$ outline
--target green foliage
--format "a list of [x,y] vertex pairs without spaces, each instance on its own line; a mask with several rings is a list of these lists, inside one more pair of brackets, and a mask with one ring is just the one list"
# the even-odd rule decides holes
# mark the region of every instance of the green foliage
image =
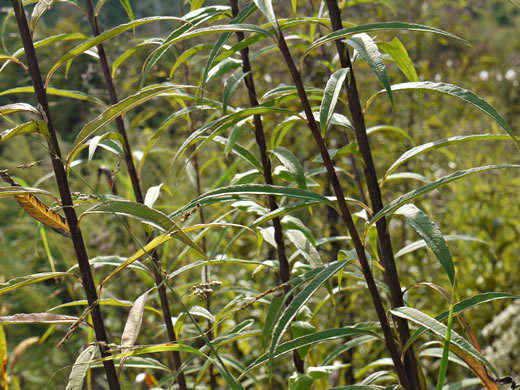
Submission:
[[[44,111],[36,98],[28,67],[30,54],[21,46],[17,20],[10,8],[4,8],[0,60],[0,164],[21,186],[0,185],[0,362],[0,382],[9,388],[110,388],[100,367],[109,360],[118,365],[121,388],[346,389],[394,389],[402,378],[390,344],[416,353],[422,387],[442,389],[483,387],[498,390],[518,368],[520,341],[496,324],[500,319],[518,321],[520,314],[514,308],[518,283],[519,224],[517,220],[519,89],[518,63],[509,55],[520,51],[517,35],[520,12],[513,0],[472,1],[243,1],[115,2],[97,1],[94,7],[102,33],[94,37],[80,1],[24,2],[67,177],[99,300],[112,356],[99,357],[91,308],[85,299],[85,280],[71,239],[56,234],[24,212],[13,197],[32,194],[55,213],[65,214],[52,161],[56,154]],[[400,279],[391,281],[382,250],[389,235]],[[102,43],[119,100],[110,98],[100,64]],[[327,6],[337,2],[343,14],[343,29],[334,29]],[[341,68],[335,41],[346,45],[354,68]],[[403,307],[391,307],[392,282],[405,292]],[[383,208],[374,206],[369,180],[380,184]],[[403,341],[399,321],[409,323],[411,338]],[[175,343],[165,324],[165,305],[169,309]],[[360,120],[366,124],[369,146],[359,136]],[[363,110],[361,119],[351,112],[356,98]],[[386,236],[379,236],[375,224],[385,221]],[[376,177],[371,177],[367,150],[375,166]],[[347,96],[346,83],[360,94]],[[355,229],[347,230],[347,212]],[[310,134],[313,118],[319,130]],[[345,197],[335,188],[335,176]]]

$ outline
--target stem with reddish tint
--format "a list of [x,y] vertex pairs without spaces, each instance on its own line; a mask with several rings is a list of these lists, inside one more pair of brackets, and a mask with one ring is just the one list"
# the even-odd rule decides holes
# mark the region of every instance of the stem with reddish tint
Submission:
[[[256,142],[258,146],[261,158],[264,180],[267,185],[274,185],[271,169],[271,163],[268,154],[262,122],[260,115],[254,115],[253,120],[255,131]],[[280,275],[283,284],[290,280],[290,266],[286,254],[281,222],[279,217],[273,218],[274,234],[275,241],[277,245],[277,252],[279,261]],[[256,93],[254,81],[251,71],[251,65],[249,57],[249,48],[246,47],[240,51],[243,64],[243,72],[248,74],[244,79],[248,92],[249,99],[251,108],[259,105]],[[293,362],[297,371],[304,374],[304,362],[296,349],[293,353]],[[278,205],[274,196],[268,196],[269,207],[271,211],[278,209]],[[239,14],[238,0],[231,0],[233,18]],[[239,42],[245,39],[243,32],[236,32]],[[284,289],[287,294],[289,290],[289,284]],[[292,299],[290,297],[286,303],[288,305]]]
[[[171,319],[171,313],[165,287],[163,283],[163,277],[160,271],[160,264],[157,252],[155,249],[151,254],[154,272],[154,280],[158,290],[160,302],[169,341],[176,342],[176,337]],[[122,117],[118,116],[115,120],[119,134],[123,137],[125,163],[129,174],[132,185],[135,198],[138,203],[144,204],[144,197],[143,197],[137,172],[135,168],[130,145]],[[105,80],[111,103],[113,105],[118,103],[118,99],[113,80],[111,75],[108,61],[103,44],[97,45],[100,62]],[[184,374],[180,369],[182,364],[179,351],[172,351],[172,355],[175,367],[178,372],[177,381],[181,390],[187,390]],[[94,36],[100,36],[99,29],[92,5],[91,0],[85,0],[87,10],[87,14]],[[149,235],[147,241],[150,241],[152,235]]]
[[386,316],[386,312],[372,275],[364,247],[353,221],[331,159],[317,123],[314,117],[310,103],[306,93],[300,73],[297,69],[281,30],[278,29],[277,39],[280,50],[288,67],[294,82],[307,118],[308,127],[311,131],[317,145],[325,166],[338,203],[342,218],[351,236],[361,267],[366,282],[383,332],[387,348],[391,356],[397,374],[402,387],[407,390],[416,390],[410,386],[403,363],[400,359],[400,353],[394,340],[393,335]]
[[[37,58],[22,2],[18,0],[11,0],[24,48],[34,89],[38,102],[45,114],[49,135],[48,146],[50,151],[52,163],[64,211],[70,230],[71,237],[80,271],[83,286],[91,312],[94,329],[102,357],[109,357],[108,348],[108,341],[98,301],[98,297],[82,235],[78,225],[77,216],[74,209],[68,181],[64,166],[62,161],[60,149],[40,71]],[[120,389],[114,364],[112,360],[108,360],[103,362],[110,390],[116,390]]]
[[[366,131],[366,127],[359,96],[354,71],[350,59],[348,49],[341,40],[336,40],[336,46],[342,67],[350,69],[350,74],[345,82],[350,110],[358,144],[364,161],[364,172],[372,208],[374,214],[378,213],[383,207],[382,199],[371,151]],[[385,269],[384,279],[390,290],[390,300],[392,308],[404,306],[399,276],[396,265],[386,219],[384,216],[376,224],[378,236],[378,248],[382,264]],[[405,355],[405,362],[406,372],[410,383],[414,389],[420,389],[421,387],[415,354],[413,348],[408,348]],[[331,22],[334,31],[342,29],[341,14],[336,0],[327,0]],[[407,320],[400,317],[394,317],[399,333],[401,346],[405,345],[410,336],[410,333]]]

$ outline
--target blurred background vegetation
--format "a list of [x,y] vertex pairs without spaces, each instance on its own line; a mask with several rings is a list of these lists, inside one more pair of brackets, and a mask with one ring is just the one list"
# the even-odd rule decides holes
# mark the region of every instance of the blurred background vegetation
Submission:
[[[348,6],[343,13],[343,21],[357,24],[396,20],[435,26],[469,40],[471,47],[432,34],[377,32],[377,41],[389,42],[397,35],[406,47],[421,80],[443,81],[470,89],[491,103],[516,131],[520,118],[520,10],[506,0],[394,0]],[[465,235],[481,241],[457,240],[449,242],[456,266],[462,299],[488,290],[518,293],[520,241],[518,190],[519,180],[515,171],[500,170],[470,177],[431,193],[416,204],[437,223],[444,235]],[[495,124],[478,110],[443,95],[424,95],[422,104],[417,94],[395,93],[393,108],[385,96],[378,97],[366,113],[367,126],[386,124],[401,127],[417,145],[441,138],[468,134],[501,133]],[[141,177],[143,190],[165,182],[156,207],[165,211],[174,211],[197,195],[193,164],[183,171],[171,165],[174,152],[192,131],[221,113],[200,111],[176,120],[158,142],[144,165]],[[0,282],[31,273],[52,270],[37,222],[26,215],[13,198],[0,201]],[[11,369],[26,389],[64,388],[70,368],[86,339],[75,335],[58,351],[54,348],[67,331],[67,325],[58,325],[41,344],[30,345]],[[491,164],[520,163],[514,144],[509,141],[470,142],[425,154],[407,163],[405,170],[423,175],[423,180],[433,180],[456,170]],[[520,311],[514,311],[497,323],[492,320],[512,302],[502,301],[483,305],[467,315],[487,355],[505,375],[520,374],[519,341],[513,337],[503,339],[504,328],[518,326]],[[7,169],[21,183],[57,192],[47,151],[40,138],[28,135],[0,144],[0,168]],[[1,297],[0,314],[42,312],[66,302],[84,299],[79,283],[47,281]],[[224,309],[233,299],[261,292],[278,282],[275,272],[265,268],[253,274],[255,267],[227,265],[211,270],[211,279],[224,282],[213,295],[213,315]],[[112,217],[88,217],[81,223],[90,256],[131,256],[138,248],[121,223]],[[178,43],[153,69],[144,84],[165,82],[197,85],[209,54],[207,49],[177,68],[170,80],[170,69],[183,51],[196,45],[215,44],[217,34]],[[162,120],[188,103],[174,96],[149,102],[124,117],[137,160]],[[209,144],[197,154],[202,192],[231,183],[235,175],[251,169],[233,154],[225,156],[223,144]],[[95,51],[76,58],[66,73],[64,66],[52,77],[51,87],[84,92],[108,101]],[[51,96],[51,110],[65,151],[83,124],[100,114],[100,106],[90,102]],[[314,319],[316,326],[343,326],[374,318],[367,294],[352,280],[337,309],[325,308]],[[110,193],[110,188],[100,168],[118,171],[118,157],[100,148],[89,163],[86,151],[81,154],[71,180],[72,191]],[[91,36],[83,11],[69,2],[57,2],[38,24],[33,40],[64,33],[79,32]],[[404,287],[420,282],[446,283],[432,254],[423,249],[398,257],[398,265]],[[255,57],[252,64],[259,96],[278,85],[292,83],[277,51]],[[140,47],[114,73],[120,99],[138,91],[144,60],[158,46],[151,44]],[[407,137],[379,131],[369,137],[380,177],[397,157],[413,145]],[[127,50],[151,38],[165,38],[176,22],[163,22],[141,27],[105,44],[111,63]],[[331,73],[329,63],[338,68],[332,45],[314,51],[305,59],[302,70],[306,85],[323,88]],[[320,166],[312,160],[318,153],[303,123],[296,123],[281,143],[292,150],[307,171]],[[144,272],[126,271],[105,293],[107,297],[133,301],[154,283]],[[334,220],[323,207],[295,212],[318,239],[335,234],[346,234],[344,227],[331,225]],[[275,257],[273,248],[264,242],[259,252],[254,237],[245,233],[225,254],[232,257],[264,261]],[[448,308],[448,303],[425,286],[416,286],[406,295],[411,305],[435,316]],[[66,271],[76,263],[69,240],[46,229],[46,235],[56,270]],[[178,1],[132,1],[135,18],[157,15],[182,15]],[[312,40],[326,33],[328,29],[305,26],[290,30],[290,48],[297,59]],[[79,41],[72,39],[37,49],[43,74]],[[188,288],[201,282],[200,270],[196,269],[173,279],[177,290],[188,306],[205,305]],[[28,338],[45,334],[49,327],[44,325],[7,326],[6,330],[9,351]],[[29,75],[12,62],[0,73],[0,91],[30,85]],[[171,271],[197,258],[171,241],[161,252],[165,268]],[[381,88],[366,63],[357,64],[357,77],[362,103]],[[100,26],[106,30],[129,19],[118,1],[108,0],[101,11]],[[129,309],[112,307],[103,309],[110,340],[119,339]],[[163,342],[164,330],[156,312],[146,313],[140,338],[145,343]],[[397,217],[390,226],[395,251],[420,238]],[[354,367],[341,373],[347,377],[356,373],[382,351],[379,345],[358,349],[350,358]],[[382,190],[385,203],[423,183],[407,179],[386,182]],[[237,342],[226,352],[245,363],[259,355],[258,341]],[[22,46],[13,17],[4,24],[4,54],[11,54]],[[210,253],[220,255],[235,232],[229,230],[222,241],[219,231],[205,236]],[[347,174],[341,176],[347,196],[359,197],[347,157],[335,161]],[[259,304],[232,317],[235,324],[249,317],[262,324],[268,306]],[[116,174],[118,196],[133,198],[124,166]],[[320,15],[320,1],[298,1],[297,16]],[[206,87],[206,98],[221,100],[224,77],[214,77]],[[36,103],[35,97],[27,93],[0,95],[0,105],[18,102]],[[335,260],[339,245],[326,243],[317,249],[325,262]],[[272,114],[263,116],[268,139],[283,116]],[[337,148],[345,145],[343,129],[332,128],[329,145]],[[241,85],[230,102],[233,107],[247,106],[246,89]],[[239,142],[257,155],[251,129],[245,128]],[[278,18],[293,17],[290,1],[275,4]],[[236,208],[221,206],[206,209],[207,221]],[[122,388],[133,388],[138,369],[128,367]],[[394,65],[388,61],[391,83],[407,81]],[[249,213],[232,214],[236,223],[248,224],[253,220]],[[143,234],[134,220],[126,222],[134,235],[144,242]],[[437,359],[424,359],[429,375],[435,378]],[[278,105],[300,111],[298,99],[288,99]],[[81,315],[82,306],[59,310],[63,314]],[[95,268],[97,283],[107,274],[107,267]],[[288,359],[279,369],[278,375],[291,374]],[[253,54],[271,43],[263,40],[251,48]],[[1,1],[2,18],[10,11],[9,2]],[[312,179],[326,188],[326,177],[317,174]],[[183,337],[189,339],[196,333],[186,324]],[[42,161],[27,170],[16,167],[33,161]],[[456,369],[449,369],[452,378],[464,376]],[[283,172],[279,172],[274,181],[284,183]],[[3,130],[13,126],[1,118]],[[227,3],[206,0],[205,5]],[[336,111],[347,113],[344,103]],[[181,311],[175,304],[172,311],[178,315]],[[345,241],[340,248],[351,249]]]

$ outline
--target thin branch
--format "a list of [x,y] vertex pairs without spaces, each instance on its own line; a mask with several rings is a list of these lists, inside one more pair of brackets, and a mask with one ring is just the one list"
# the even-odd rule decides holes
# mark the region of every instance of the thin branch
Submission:
[[[265,139],[265,135],[262,122],[260,115],[254,115],[253,120],[255,131],[256,142],[258,146],[260,154],[263,171],[264,180],[267,185],[274,185],[271,169],[271,162],[269,158]],[[290,275],[290,266],[286,255],[282,224],[279,217],[275,217],[273,220],[275,242],[276,242],[282,283],[289,281]],[[240,51],[243,65],[243,72],[248,74],[244,79],[248,92],[249,99],[251,108],[259,105],[254,82],[251,70],[251,65],[249,55],[249,49],[247,46]],[[304,363],[297,351],[293,351],[293,362],[297,371],[304,374]],[[278,205],[274,196],[268,196],[269,207],[271,211],[278,209]],[[239,12],[238,4],[238,0],[230,0],[232,9],[233,17],[237,16]],[[243,32],[237,32],[236,34],[239,42],[245,39]],[[289,298],[286,303],[288,306],[292,298]],[[290,286],[287,286],[284,292],[288,292]]]
[[386,344],[392,359],[400,382],[404,389],[411,390],[403,364],[400,359],[400,353],[394,340],[391,328],[390,328],[384,307],[371,272],[365,250],[350,213],[342,190],[331,159],[317,123],[314,118],[311,106],[305,90],[301,76],[297,69],[281,30],[282,29],[278,29],[278,44],[292,77],[296,87],[307,118],[308,125],[318,147],[328,174],[328,176],[337,199],[342,218],[351,236],[362,270],[367,285],[383,332]]
[[[172,318],[165,287],[163,283],[163,277],[160,271],[160,264],[157,252],[155,249],[151,254],[154,272],[154,280],[158,290],[160,302],[169,341],[176,342],[176,337],[173,325],[171,319]],[[122,117],[120,116],[115,119],[117,128],[123,139],[124,153],[126,166],[130,177],[135,198],[138,203],[144,204],[144,200],[141,189],[139,180],[132,156],[132,151]],[[106,86],[109,93],[111,104],[113,105],[118,103],[118,99],[107,58],[105,52],[103,44],[98,44],[97,48]],[[180,354],[178,351],[172,351],[172,355],[176,371],[178,371],[177,381],[181,390],[187,390],[187,387],[183,371],[179,371],[182,365]],[[85,0],[87,10],[87,14],[94,37],[100,34],[99,29],[92,5],[91,0]],[[147,241],[151,240],[152,236],[148,235]]]
[[[84,289],[89,306],[92,306],[92,319],[96,336],[102,357],[109,357],[107,350],[108,341],[100,308],[97,302],[98,298],[86,250],[73,204],[67,176],[64,167],[54,126],[35,51],[31,35],[21,0],[11,0],[24,48],[34,89],[38,102],[45,114],[50,138],[48,142],[54,172],[64,210],[71,233],[71,237],[80,271]],[[110,390],[119,390],[120,386],[113,361],[109,360],[103,362]]]
[[[378,213],[383,207],[381,195],[366,129],[364,117],[361,106],[354,71],[350,59],[348,49],[341,40],[336,40],[336,46],[342,67],[350,69],[349,77],[345,82],[349,105],[357,140],[364,162],[364,172],[372,208],[374,214]],[[382,264],[385,269],[384,279],[390,290],[390,300],[392,308],[404,306],[400,282],[388,229],[386,218],[382,217],[376,224],[378,236],[378,248]],[[405,365],[408,378],[412,388],[417,389],[421,388],[416,358],[412,348],[408,348],[405,357]],[[336,0],[327,0],[331,22],[334,31],[342,29],[341,14]],[[404,346],[410,336],[407,319],[395,317],[400,337],[401,345]]]

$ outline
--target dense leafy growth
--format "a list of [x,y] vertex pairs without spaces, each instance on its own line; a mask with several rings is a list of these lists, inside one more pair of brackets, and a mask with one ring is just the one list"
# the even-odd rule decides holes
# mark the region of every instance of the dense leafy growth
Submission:
[[442,0],[204,1],[13,1],[2,10],[0,69],[0,173],[4,183],[0,187],[0,389],[55,388],[272,389],[496,389],[517,387],[520,309],[518,290],[518,188],[519,56],[518,25],[520,21],[518,2],[505,0],[447,1]]

